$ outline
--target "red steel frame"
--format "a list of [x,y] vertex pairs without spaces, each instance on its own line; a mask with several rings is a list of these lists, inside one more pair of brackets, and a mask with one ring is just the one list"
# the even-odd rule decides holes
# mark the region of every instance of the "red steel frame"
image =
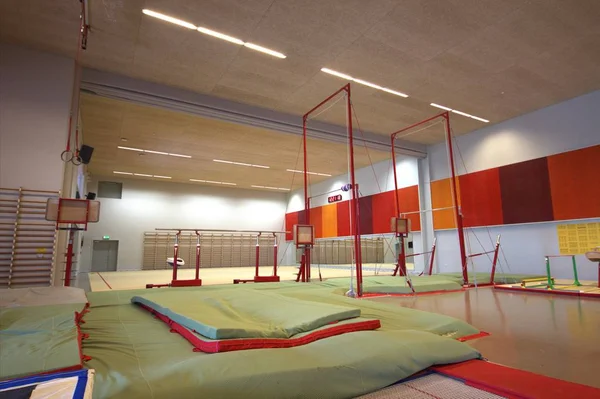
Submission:
[[[354,253],[356,265],[357,296],[362,298],[363,290],[361,248],[358,187],[356,183],[355,173],[353,139],[352,116],[351,93],[350,83],[348,83],[321,102],[303,115],[303,126],[304,180],[305,220],[306,224],[310,224],[310,201],[308,193],[308,172],[307,149],[307,123],[309,115],[321,107],[342,92],[346,92],[347,121],[348,141],[350,160],[350,170],[352,191],[351,204],[351,216],[353,220],[351,233],[354,238]],[[311,248],[306,247],[303,255],[305,263],[306,281],[310,283],[311,257]]]
[[395,139],[397,135],[438,118],[443,118],[445,121],[445,131],[449,157],[451,177],[452,199],[457,227],[463,279],[465,285],[469,285],[467,266],[467,257],[465,245],[464,228],[462,215],[459,209],[456,181],[456,173],[455,169],[452,136],[450,126],[450,113],[447,111],[421,121],[397,131],[391,134],[391,144],[395,192],[395,204],[396,216],[400,218],[397,173],[395,165],[396,156],[395,149]]

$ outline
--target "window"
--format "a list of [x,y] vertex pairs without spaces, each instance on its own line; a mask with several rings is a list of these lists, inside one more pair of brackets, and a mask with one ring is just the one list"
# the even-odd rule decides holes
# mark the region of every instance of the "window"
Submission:
[[105,198],[122,199],[122,183],[116,182],[102,181],[98,181],[98,198]]

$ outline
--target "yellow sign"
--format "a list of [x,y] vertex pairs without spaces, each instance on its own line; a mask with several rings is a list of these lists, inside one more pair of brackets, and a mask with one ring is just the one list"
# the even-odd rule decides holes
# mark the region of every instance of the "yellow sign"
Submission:
[[583,223],[579,224],[562,224],[557,226],[558,241],[560,254],[562,255],[577,254],[582,254],[600,245],[600,223]]

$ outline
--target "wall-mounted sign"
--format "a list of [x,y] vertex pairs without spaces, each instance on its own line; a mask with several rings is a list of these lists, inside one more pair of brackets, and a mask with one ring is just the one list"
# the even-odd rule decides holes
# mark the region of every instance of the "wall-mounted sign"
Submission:
[[337,202],[342,200],[342,196],[343,195],[339,194],[337,195],[336,195],[328,197],[328,203],[332,203]]
[[106,235],[104,235],[103,238],[103,240],[110,240],[110,236]]

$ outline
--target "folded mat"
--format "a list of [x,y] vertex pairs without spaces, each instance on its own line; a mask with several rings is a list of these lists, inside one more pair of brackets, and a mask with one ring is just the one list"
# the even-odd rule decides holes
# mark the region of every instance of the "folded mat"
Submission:
[[289,298],[271,292],[248,290],[229,290],[207,291],[203,290],[183,291],[168,289],[131,297],[131,302],[141,304],[158,312],[174,322],[210,339],[263,338],[289,338],[297,334],[309,332],[334,322],[359,317],[361,310],[355,307],[335,305]]
[[152,313],[160,320],[164,322],[171,327],[172,331],[178,333],[189,342],[193,345],[195,351],[199,351],[209,353],[213,353],[242,350],[273,348],[289,348],[308,344],[317,340],[327,338],[346,333],[359,331],[374,330],[381,326],[380,321],[371,319],[355,318],[328,324],[310,331],[297,334],[290,338],[247,338],[216,340],[210,339],[174,321],[157,311],[142,304],[137,304],[142,308]]
[[71,304],[40,306],[23,306],[0,309],[0,380],[58,370],[81,368],[81,362],[78,333],[75,317],[75,313],[83,310],[85,303],[69,303]]

